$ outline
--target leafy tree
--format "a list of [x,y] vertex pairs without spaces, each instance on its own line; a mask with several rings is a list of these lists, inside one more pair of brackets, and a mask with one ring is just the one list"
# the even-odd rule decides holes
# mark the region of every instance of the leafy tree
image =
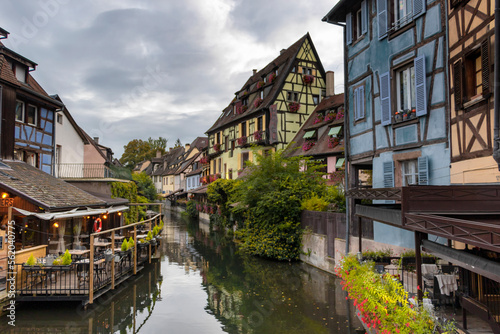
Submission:
[[177,148],[183,146],[179,138],[178,138],[175,143],[174,148]]
[[[254,151],[255,163],[247,163],[248,174],[238,186],[235,193],[234,201],[240,203],[233,212],[238,213],[245,212],[246,218],[244,228],[237,233],[242,242],[242,247],[252,254],[280,260],[295,260],[299,258],[302,230],[300,226],[301,210],[301,204],[304,199],[319,196],[325,191],[326,187],[319,171],[322,166],[311,161],[306,157],[284,157],[282,149],[275,153],[261,155]],[[308,168],[303,168],[306,164]]]
[[124,146],[124,153],[120,159],[120,163],[126,167],[130,169],[134,168],[136,164],[140,162],[145,160],[149,160],[156,156],[156,152],[160,151],[162,155],[166,153],[166,147],[168,140],[164,138],[160,137],[157,139],[150,138],[146,141],[139,139],[134,139]]
[[235,190],[242,181],[231,180],[227,179],[218,179],[211,183],[207,188],[207,196],[208,202],[213,203],[218,205],[221,211],[222,223],[227,226],[228,222],[229,222],[231,198],[234,196]]
[[142,173],[133,173],[132,177],[135,182],[136,182],[137,186],[137,191],[140,196],[144,196],[145,197],[151,202],[156,201],[157,197],[156,189],[152,180],[150,176],[149,176],[144,172],[140,172]]

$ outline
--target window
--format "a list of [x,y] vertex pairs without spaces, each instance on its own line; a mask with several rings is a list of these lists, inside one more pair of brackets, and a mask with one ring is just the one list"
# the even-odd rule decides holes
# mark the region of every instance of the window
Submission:
[[15,73],[16,79],[24,83],[26,83],[26,68],[24,65],[16,64],[15,67]]
[[365,117],[365,99],[364,86],[359,86],[361,87],[357,87],[354,91],[354,115],[355,121],[362,119]]
[[241,137],[246,137],[247,135],[246,121],[244,122],[242,122],[241,127]]
[[38,155],[35,153],[29,152],[25,152],[24,157],[24,162],[25,162],[30,165],[38,168]]
[[354,9],[354,17],[352,13],[348,13],[346,16],[346,41],[348,45],[360,38],[367,33],[368,29],[368,17],[367,4],[366,0],[362,0],[360,7]]
[[299,98],[299,94],[296,92],[287,92],[287,100],[289,101],[293,101],[298,102]]
[[257,131],[262,131],[263,129],[263,117],[261,116],[262,117],[258,117],[257,120]]
[[393,26],[396,28],[400,27],[410,22],[412,18],[411,16],[412,14],[412,0],[393,0],[394,2],[394,16],[393,20],[394,20]]
[[416,105],[415,96],[415,69],[413,65],[409,67],[404,69],[396,72],[396,78],[397,100],[397,106],[398,112],[410,111],[415,109]]
[[28,105],[26,113],[26,123],[33,125],[37,125],[37,107],[33,105],[29,104],[31,105]]
[[378,38],[381,39],[386,38],[389,31],[396,30],[405,26],[421,15],[425,13],[426,9],[426,0],[376,0],[377,6],[377,14]]
[[402,161],[401,163],[402,177],[402,185],[405,186],[418,184],[418,173],[417,160],[408,160],[406,161]]
[[305,75],[312,75],[312,68],[304,67],[303,65],[302,69],[302,73]]
[[24,120],[24,102],[20,101],[16,101],[16,109],[15,113],[16,117],[16,121],[23,122]]
[[260,91],[260,98],[263,99],[264,97],[264,91],[262,91],[264,90]]
[[57,114],[57,121],[59,124],[63,124],[63,116],[61,114]]
[[319,100],[319,95],[314,95],[312,96],[313,100],[313,103],[316,105],[318,105],[320,101]]

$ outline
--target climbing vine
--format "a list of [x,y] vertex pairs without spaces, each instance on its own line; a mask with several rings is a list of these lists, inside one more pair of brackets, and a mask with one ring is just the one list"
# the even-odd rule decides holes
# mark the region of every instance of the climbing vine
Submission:
[[[137,190],[137,185],[133,182],[111,182],[111,188],[112,198],[116,198],[118,197],[127,199],[131,203],[147,203],[148,201],[143,196],[139,196]],[[137,220],[142,220],[146,217],[145,208],[137,206],[131,206],[129,211],[123,213],[125,226],[126,225],[137,222]]]

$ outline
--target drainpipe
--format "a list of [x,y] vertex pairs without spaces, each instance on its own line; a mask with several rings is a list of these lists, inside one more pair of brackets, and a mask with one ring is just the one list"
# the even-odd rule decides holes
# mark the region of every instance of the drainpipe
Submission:
[[494,78],[494,140],[493,157],[497,163],[500,171],[500,43],[498,42],[500,39],[500,25],[496,23],[500,22],[500,0],[495,0],[495,55]]

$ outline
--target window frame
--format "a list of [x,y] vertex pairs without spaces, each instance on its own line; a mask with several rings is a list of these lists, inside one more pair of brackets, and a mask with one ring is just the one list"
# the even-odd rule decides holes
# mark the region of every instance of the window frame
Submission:
[[[20,100],[16,100],[15,120],[15,121],[24,123],[25,117],[25,106],[26,106],[25,102]],[[22,112],[21,119],[18,119],[18,105],[21,104],[22,106]]]
[[[395,112],[403,112],[406,110],[411,110],[416,108],[416,95],[415,72],[415,67],[413,62],[399,68],[394,71],[395,76],[395,80],[396,104]],[[407,106],[401,107],[402,102],[402,90],[403,86],[401,80],[401,74],[407,71],[410,71],[406,79],[409,86],[409,91],[404,94],[406,99],[409,101],[410,105],[407,109]]]
[[[36,127],[38,124],[38,108],[37,106],[32,104],[28,104],[28,108],[25,111],[25,123]],[[30,107],[33,107],[34,109],[33,122],[31,122],[27,119],[30,117],[28,113]]]

